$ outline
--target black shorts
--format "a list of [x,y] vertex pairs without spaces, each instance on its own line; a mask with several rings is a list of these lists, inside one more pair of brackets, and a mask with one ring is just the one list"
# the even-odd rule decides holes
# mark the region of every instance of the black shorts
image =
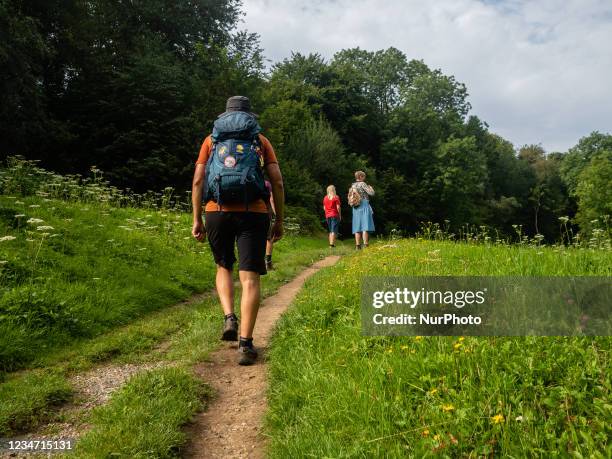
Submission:
[[232,270],[236,258],[233,246],[238,245],[239,271],[252,271],[263,275],[267,273],[265,263],[266,242],[270,224],[268,213],[246,212],[205,212],[205,224],[209,243],[214,257],[215,263],[227,269]]

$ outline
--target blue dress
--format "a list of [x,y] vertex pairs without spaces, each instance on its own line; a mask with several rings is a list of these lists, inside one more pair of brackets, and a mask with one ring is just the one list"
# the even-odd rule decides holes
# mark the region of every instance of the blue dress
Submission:
[[355,184],[362,198],[359,206],[352,208],[352,234],[365,231],[374,232],[375,228],[373,218],[373,212],[368,199],[369,195],[365,192],[365,188],[357,184],[364,183],[359,181]]

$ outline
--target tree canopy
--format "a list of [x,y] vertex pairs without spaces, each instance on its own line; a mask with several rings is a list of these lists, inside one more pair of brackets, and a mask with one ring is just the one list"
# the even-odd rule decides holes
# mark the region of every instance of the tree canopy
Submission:
[[378,228],[385,232],[395,229],[414,232],[422,221],[444,222],[456,228],[464,224],[492,226],[507,234],[520,224],[526,234],[542,234],[551,240],[558,236],[559,218],[567,216],[587,230],[609,218],[611,199],[608,192],[612,157],[612,135],[597,132],[585,137],[565,154],[547,154],[539,144],[518,147],[490,131],[487,123],[472,114],[466,85],[395,48],[372,51],[356,48],[340,50],[329,60],[318,54],[295,53],[267,69],[257,35],[236,29],[241,13],[239,0],[130,0],[50,0],[40,1],[0,0],[0,155],[22,154],[60,172],[85,173],[93,164],[105,171],[113,184],[138,190],[159,189],[167,186],[188,189],[198,149],[228,97],[239,93],[250,97],[260,122],[277,151],[285,179],[288,204],[320,216],[324,187],[333,183],[344,196],[356,169],[364,170],[377,192],[374,203]]

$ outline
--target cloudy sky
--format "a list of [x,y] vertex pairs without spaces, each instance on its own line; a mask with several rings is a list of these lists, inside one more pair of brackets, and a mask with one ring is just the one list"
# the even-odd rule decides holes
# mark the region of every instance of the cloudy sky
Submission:
[[243,0],[245,15],[242,27],[259,34],[267,58],[274,62],[290,56],[292,51],[304,53],[317,52],[328,58],[340,49],[358,46],[370,51],[395,46],[411,58],[423,59],[429,66],[453,75],[467,85],[474,113],[490,125],[490,129],[518,145],[541,143],[547,151],[564,151],[593,130],[612,133],[612,0],[283,0]]

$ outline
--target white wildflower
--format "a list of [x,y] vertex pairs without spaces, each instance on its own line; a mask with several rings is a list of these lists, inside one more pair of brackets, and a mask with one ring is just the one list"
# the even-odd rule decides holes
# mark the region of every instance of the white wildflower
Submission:
[[3,265],[8,263],[8,261],[6,260],[0,260],[0,265]]
[[39,208],[40,206],[41,205],[37,205],[34,204],[32,205],[27,206],[30,208]]
[[23,205],[26,204],[22,201],[15,201],[15,204]]
[[44,223],[44,220],[37,218],[31,218],[27,220],[27,223],[31,224],[35,224]]
[[35,242],[35,240],[30,238],[26,239],[27,242]]
[[14,215],[14,218],[22,218],[26,216],[25,214],[18,214]]
[[8,235],[6,236],[0,237],[0,242],[15,240],[17,238],[14,236]]
[[53,230],[55,229],[51,226],[37,226],[37,231],[46,231]]

